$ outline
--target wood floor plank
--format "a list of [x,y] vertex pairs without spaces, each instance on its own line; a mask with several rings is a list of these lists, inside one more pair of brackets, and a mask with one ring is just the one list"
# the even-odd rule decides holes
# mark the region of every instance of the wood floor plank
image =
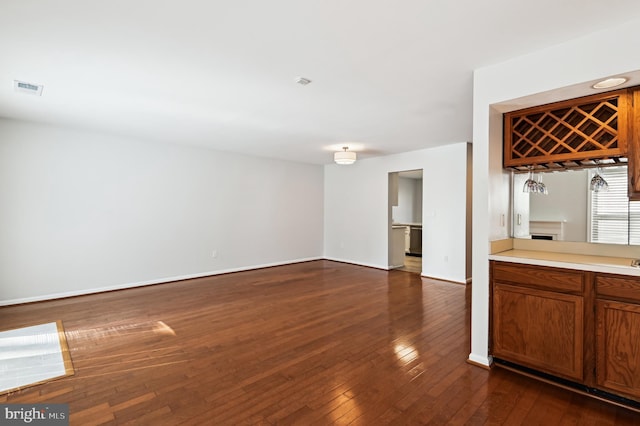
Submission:
[[0,323],[8,329],[62,319],[76,375],[0,396],[2,403],[45,402],[70,404],[71,424],[233,425],[238,424],[350,424],[354,425],[417,424],[601,424],[622,425],[639,424],[637,413],[555,388],[502,369],[487,371],[465,363],[469,353],[470,287],[425,278],[402,271],[386,271],[329,261],[316,261],[98,294],[0,308]]

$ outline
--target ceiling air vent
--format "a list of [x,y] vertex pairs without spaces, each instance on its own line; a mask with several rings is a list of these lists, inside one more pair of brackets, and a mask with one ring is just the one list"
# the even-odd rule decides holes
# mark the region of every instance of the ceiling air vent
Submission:
[[38,85],[21,81],[14,80],[14,88],[16,92],[28,93],[34,95],[41,96],[43,88],[43,85]]
[[311,83],[311,80],[303,77],[297,77],[295,82],[301,85],[307,85]]

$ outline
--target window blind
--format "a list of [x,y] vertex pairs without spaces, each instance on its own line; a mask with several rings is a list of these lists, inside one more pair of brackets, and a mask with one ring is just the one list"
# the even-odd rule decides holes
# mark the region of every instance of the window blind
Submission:
[[[591,192],[590,203],[590,242],[618,244],[640,244],[640,202],[634,201],[630,202],[627,196],[627,170],[626,166],[601,168],[600,174],[607,182],[609,187],[608,191]],[[595,175],[595,170],[589,173],[589,180]]]

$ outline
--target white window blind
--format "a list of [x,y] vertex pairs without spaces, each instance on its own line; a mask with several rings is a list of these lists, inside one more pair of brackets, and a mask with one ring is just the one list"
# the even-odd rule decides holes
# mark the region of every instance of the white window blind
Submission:
[[[630,202],[627,196],[627,169],[625,165],[618,167],[609,167],[601,169],[600,174],[607,182],[609,187],[608,191],[591,192],[590,203],[590,242],[621,244],[640,244],[640,202]],[[595,173],[594,169],[589,175],[589,180]]]

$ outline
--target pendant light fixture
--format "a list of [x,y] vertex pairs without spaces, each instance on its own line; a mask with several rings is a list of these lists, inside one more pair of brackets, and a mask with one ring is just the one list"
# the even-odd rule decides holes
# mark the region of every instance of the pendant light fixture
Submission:
[[334,153],[334,160],[337,164],[344,165],[348,165],[353,164],[356,160],[356,153],[348,151],[348,147],[343,147],[343,151],[339,151]]

